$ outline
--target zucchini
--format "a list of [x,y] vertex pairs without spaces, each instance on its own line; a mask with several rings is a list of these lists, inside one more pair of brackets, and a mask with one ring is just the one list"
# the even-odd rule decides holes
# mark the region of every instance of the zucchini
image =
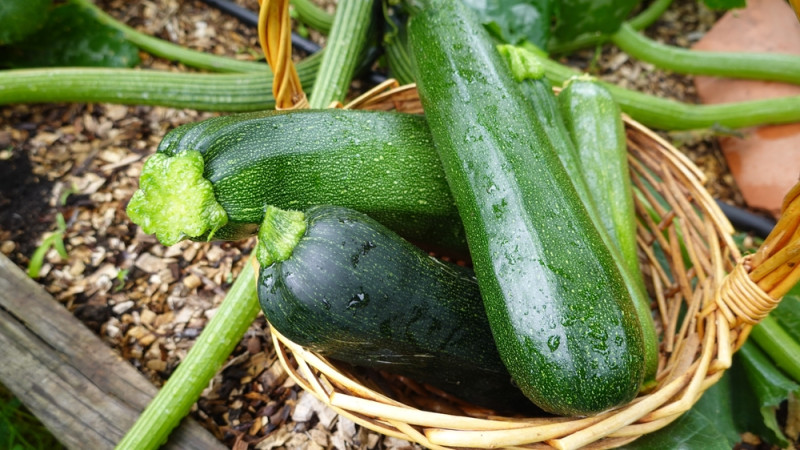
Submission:
[[[636,243],[636,222],[627,162],[627,149],[621,113],[611,95],[590,94],[590,88],[574,94],[568,86],[556,99],[548,80],[544,78],[544,70],[537,55],[525,48],[502,44],[498,49],[506,61],[524,96],[536,112],[580,198],[605,244],[609,248],[632,298],[642,327],[645,349],[645,362],[644,389],[652,387],[658,367],[658,338],[651,313],[650,302],[639,265]],[[620,251],[621,245],[625,245],[625,253]]]
[[574,177],[585,181],[586,191],[593,202],[601,222],[615,249],[620,251],[614,253],[628,275],[626,280],[631,287],[644,335],[646,369],[645,380],[649,385],[654,382],[658,364],[658,338],[653,321],[650,300],[645,287],[637,250],[636,231],[637,224],[628,161],[626,138],[620,108],[609,92],[599,84],[589,79],[571,79],[559,95],[558,100],[565,123],[577,150],[579,171]]
[[460,2],[429,0],[409,23],[409,36],[412,54],[416,62],[419,93],[445,174],[463,223],[482,297],[500,355],[522,392],[543,410],[562,415],[589,415],[629,402],[637,394],[643,379],[643,336],[631,297],[612,256],[586,210],[534,110],[523,99],[523,95],[476,17]]
[[155,234],[164,245],[171,245],[185,238],[200,240],[238,240],[255,235],[267,204],[282,208],[303,209],[314,204],[333,204],[353,208],[369,214],[410,240],[435,244],[457,251],[466,247],[460,222],[424,118],[414,115],[373,111],[333,110],[303,110],[288,112],[263,112],[224,116],[182,126],[167,134],[152,157],[145,163],[140,179],[140,188],[133,196],[127,208],[128,216],[147,233]]
[[331,206],[316,206],[302,213],[269,207],[259,234],[258,257],[261,267],[258,285],[258,297],[266,318],[275,329],[294,342],[325,356],[354,365],[392,372],[429,384],[472,403],[505,411],[533,406],[511,382],[511,378],[498,355],[473,273],[470,269],[435,259],[366,215],[350,209]]

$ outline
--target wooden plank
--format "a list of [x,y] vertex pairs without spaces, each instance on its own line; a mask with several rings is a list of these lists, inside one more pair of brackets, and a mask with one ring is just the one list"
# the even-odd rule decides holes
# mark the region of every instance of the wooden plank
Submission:
[[[5,256],[0,253],[0,382],[22,401],[63,444],[74,449],[112,449],[158,390],[131,365],[119,357],[97,336],[87,328]],[[227,448],[194,420],[187,418],[172,434],[166,448],[199,449],[222,449]]]

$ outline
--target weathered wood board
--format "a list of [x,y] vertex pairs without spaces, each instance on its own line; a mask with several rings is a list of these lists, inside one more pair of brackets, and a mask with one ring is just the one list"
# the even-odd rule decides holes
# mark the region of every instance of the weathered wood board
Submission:
[[[97,336],[87,328],[5,256],[0,253],[0,382],[22,401],[63,444],[72,449],[112,449],[158,390],[131,365],[119,357]],[[173,432],[166,448],[199,449],[222,449],[227,448],[197,422],[185,418],[180,427]]]

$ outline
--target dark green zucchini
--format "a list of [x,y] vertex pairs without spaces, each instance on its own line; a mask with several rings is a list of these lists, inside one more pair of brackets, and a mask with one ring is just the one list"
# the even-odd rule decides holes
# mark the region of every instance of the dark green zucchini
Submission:
[[466,247],[460,222],[424,118],[414,115],[387,112],[342,110],[306,110],[287,112],[263,112],[224,116],[182,126],[168,133],[143,169],[138,190],[129,203],[128,214],[146,233],[156,234],[162,243],[169,245],[187,237],[194,239],[236,240],[255,235],[267,204],[283,208],[302,209],[315,204],[332,204],[349,207],[367,213],[409,239],[462,250]]
[[258,287],[259,301],[267,319],[274,328],[294,342],[328,357],[355,365],[396,373],[434,386],[471,403],[506,411],[533,406],[511,382],[511,378],[498,355],[473,273],[470,269],[435,259],[362,213],[340,207],[321,206],[309,208],[303,213],[269,208],[259,234],[258,254],[261,265]]
[[586,210],[543,127],[542,120],[527,103],[489,37],[472,12],[459,1],[429,0],[410,21],[409,35],[412,54],[416,62],[418,90],[444,170],[465,229],[474,267],[489,320],[501,356],[520,389],[542,409],[556,414],[583,415],[596,413],[630,401],[638,393],[643,377],[643,337],[635,309],[617,265]]

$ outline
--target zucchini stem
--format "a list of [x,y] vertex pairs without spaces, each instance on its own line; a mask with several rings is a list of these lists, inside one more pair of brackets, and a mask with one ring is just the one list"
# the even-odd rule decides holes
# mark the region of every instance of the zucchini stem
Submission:
[[317,82],[312,89],[309,104],[312,109],[319,109],[328,107],[331,103],[344,100],[358,63],[358,58],[362,53],[366,43],[374,4],[373,0],[343,0],[339,2],[326,46],[327,50],[324,55],[317,76]]
[[637,32],[630,24],[623,24],[611,38],[612,42],[628,54],[640,60],[653,64],[657,67],[685,74],[714,76],[775,81],[800,84],[800,56],[772,53],[740,52],[723,52],[692,50],[662,44],[654,41]]
[[299,21],[323,33],[329,33],[333,24],[334,16],[321,8],[311,1],[309,0],[291,0],[290,3],[297,14]]
[[792,378],[800,384],[800,344],[789,335],[774,318],[767,316],[757,325],[752,328],[751,335],[752,339],[775,361],[776,365],[787,373]]
[[155,153],[145,162],[140,178],[140,187],[133,195],[127,207],[127,213],[133,222],[140,226],[147,234],[155,234],[164,245],[172,245],[187,237],[194,238],[205,236],[210,240],[216,231],[227,223],[228,219],[226,211],[216,200],[212,183],[203,177],[204,165],[203,154],[194,150],[189,150],[170,157],[163,153]]
[[[734,129],[760,125],[788,123],[800,121],[800,96],[796,96],[708,105],[685,103],[626,89],[609,82],[598,82],[610,91],[624,112],[636,120],[648,127],[666,130],[683,130],[719,127]],[[545,68],[545,76],[559,86],[572,77],[581,73],[548,58],[540,58]]]
[[172,61],[176,61],[190,67],[219,72],[248,72],[269,73],[269,68],[264,62],[242,61],[189,49],[142,33],[120,22],[96,6],[89,0],[70,0],[92,12],[95,18],[103,24],[120,31],[126,39],[147,53]]
[[[134,105],[155,105],[169,107],[213,111],[239,112],[270,109],[274,108],[274,99],[271,93],[272,73],[217,74],[168,72],[152,70],[94,68],[47,68],[43,69],[21,69],[0,71],[0,105],[18,103],[73,102],[103,102]],[[319,58],[309,58],[297,66],[302,84],[309,86],[313,84]]]
[[218,309],[184,359],[116,447],[119,450],[142,450],[155,449],[165,443],[170,433],[189,412],[192,406],[242,338],[260,310],[255,287],[256,279],[256,266],[248,261]]
[[301,211],[282,210],[273,206],[268,206],[265,212],[264,219],[258,231],[258,243],[256,249],[256,257],[261,266],[266,267],[276,262],[284,261],[290,257],[294,249],[306,231],[306,217]]

